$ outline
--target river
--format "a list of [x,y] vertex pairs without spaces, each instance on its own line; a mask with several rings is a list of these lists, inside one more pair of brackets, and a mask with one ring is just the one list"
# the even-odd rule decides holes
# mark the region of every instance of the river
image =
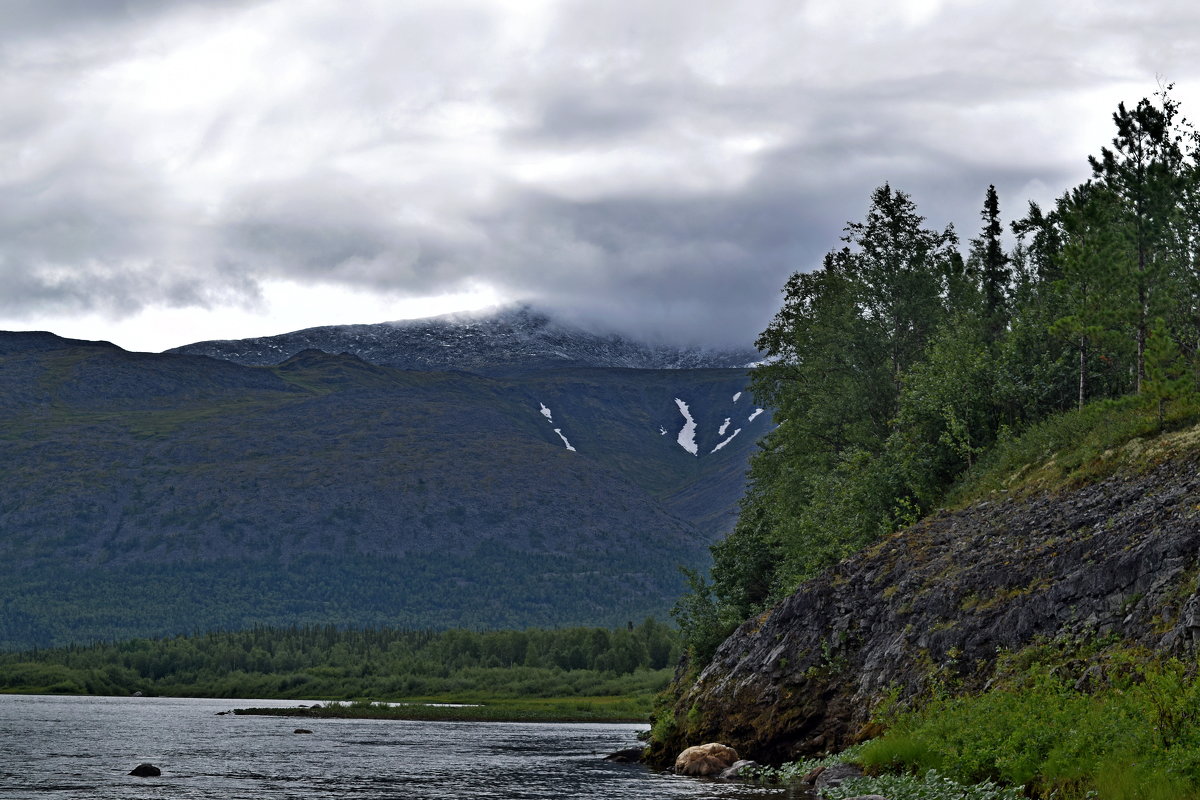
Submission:
[[[0,695],[0,799],[85,798],[92,800],[146,800],[303,798],[307,800],[397,798],[511,798],[515,800],[652,800],[719,798],[726,800],[786,800],[789,791],[674,776],[635,765],[612,764],[601,759],[604,754],[637,745],[636,735],[645,725],[418,722],[370,720],[333,720],[217,715],[238,706],[293,705],[290,701],[32,696]],[[143,761],[160,767],[161,778],[137,778],[126,773]],[[294,734],[299,724],[313,734]]]

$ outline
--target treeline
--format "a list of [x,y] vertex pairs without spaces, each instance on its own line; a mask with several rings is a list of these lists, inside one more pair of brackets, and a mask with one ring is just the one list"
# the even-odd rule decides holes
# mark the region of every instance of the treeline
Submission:
[[160,639],[146,639],[0,654],[0,692],[124,695],[134,694],[232,698],[391,699],[454,695],[482,697],[554,697],[634,694],[661,688],[680,653],[677,633],[666,625],[649,618],[640,624],[612,630],[597,628],[541,629],[480,632],[461,630],[340,629],[332,626],[267,628]]
[[[664,556],[657,564],[637,561],[627,554],[606,554],[601,565],[593,553],[561,553],[555,557],[554,567],[500,541],[483,542],[466,552],[409,553],[405,557],[307,553],[272,535],[265,540],[263,552],[211,561],[169,555],[149,569],[139,562],[91,564],[90,558],[28,566],[14,562],[0,563],[0,583],[10,596],[0,598],[0,652],[54,647],[97,639],[115,641],[188,632],[199,629],[244,630],[257,624],[276,627],[332,624],[340,628],[370,627],[493,630],[617,625],[649,616],[664,617],[683,583],[675,563]],[[485,603],[482,575],[504,575],[486,585]],[[580,590],[583,575],[591,591]],[[654,597],[661,597],[661,610],[656,610]]]
[[790,276],[782,307],[756,343],[770,358],[753,376],[752,388],[759,401],[773,408],[779,427],[766,437],[751,464],[750,483],[734,533],[715,546],[711,582],[692,574],[692,588],[674,612],[688,644],[703,661],[737,623],[781,598],[817,571],[937,507],[950,486],[994,447],[1046,417],[1094,402],[1121,402],[1155,417],[1160,428],[1174,409],[1194,404],[1200,336],[1200,136],[1181,114],[1169,86],[1132,108],[1117,107],[1113,143],[1089,159],[1093,176],[1044,209],[1034,202],[1008,226],[1016,245],[1008,247],[996,188],[984,192],[979,233],[963,247],[953,227],[930,228],[908,195],[886,184],[873,192],[865,219],[847,224],[842,247],[827,254],[820,269]]

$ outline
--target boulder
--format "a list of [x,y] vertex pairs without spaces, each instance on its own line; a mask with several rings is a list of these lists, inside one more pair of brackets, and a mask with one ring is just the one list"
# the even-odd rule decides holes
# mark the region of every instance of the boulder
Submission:
[[154,777],[161,776],[161,770],[154,765],[147,763],[141,763],[128,774],[139,777]]
[[301,728],[297,728],[294,730],[294,734],[312,734],[313,732],[312,730]]
[[840,786],[843,781],[850,778],[856,778],[864,776],[862,770],[855,764],[834,764],[823,769],[812,780],[813,787],[819,792],[832,788]]
[[721,772],[718,777],[722,779],[735,779],[743,777],[743,771],[750,769],[759,767],[758,762],[751,760],[739,760]]
[[604,760],[619,763],[636,763],[640,762],[645,751],[645,747],[634,747],[617,751],[604,757]]
[[693,776],[707,776],[716,775],[722,772],[739,760],[738,753],[734,749],[723,744],[714,742],[685,748],[676,758],[674,770],[677,774]]

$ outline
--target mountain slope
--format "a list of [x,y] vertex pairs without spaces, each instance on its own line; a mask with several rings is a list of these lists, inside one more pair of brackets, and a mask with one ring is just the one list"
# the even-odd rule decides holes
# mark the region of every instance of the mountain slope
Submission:
[[453,369],[490,374],[512,370],[527,371],[579,367],[607,367],[648,369],[744,368],[759,357],[754,349],[727,350],[649,345],[616,335],[600,335],[569,324],[527,306],[518,306],[480,314],[454,314],[437,317],[364,325],[322,326],[269,337],[199,342],[172,349],[166,352],[209,356],[248,365],[274,365],[308,348],[333,353],[348,352],[372,363],[408,369],[427,370]]
[[[252,624],[304,623],[495,626],[613,624],[665,612],[681,589],[677,566],[704,564],[707,544],[729,524],[752,442],[770,423],[750,402],[743,370],[574,369],[491,378],[463,373],[407,371],[368,363],[357,357],[305,350],[275,367],[248,367],[201,356],[129,353],[108,344],[60,339],[48,334],[0,334],[0,648]],[[680,443],[684,403],[696,424],[695,455]],[[743,432],[713,452],[733,432],[733,416]]]

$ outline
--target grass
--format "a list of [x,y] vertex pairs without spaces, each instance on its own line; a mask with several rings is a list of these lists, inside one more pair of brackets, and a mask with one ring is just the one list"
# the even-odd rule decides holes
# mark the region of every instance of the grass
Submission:
[[1200,451],[1200,398],[1190,397],[1172,402],[1160,426],[1156,406],[1136,396],[1114,401],[1097,401],[1079,409],[1062,413],[1038,422],[1014,437],[1002,438],[948,495],[944,506],[961,507],[996,495],[1023,496],[1039,492],[1051,492],[1096,481],[1121,472],[1142,472],[1170,459]]
[[[856,758],[868,771],[924,775],[932,771],[968,785],[988,781],[1023,789],[1029,797],[1062,800],[1150,800],[1161,797],[1188,800],[1200,799],[1200,681],[1195,660],[1185,663],[1114,645],[1086,661],[1073,657],[1074,648],[1064,647],[1057,653],[1040,646],[1004,659],[993,690],[980,694],[936,699],[920,708],[895,715],[885,735],[867,744]],[[1089,662],[1101,670],[1100,689],[1090,694],[1076,688],[1076,679]]]
[[[1200,662],[1170,659],[1115,644],[1042,643],[1002,658],[990,691],[958,697],[940,696],[908,711],[891,707],[880,721],[888,727],[883,736],[833,756],[757,770],[757,779],[769,783],[794,783],[815,767],[844,762],[859,764],[868,774],[824,793],[831,800],[875,793],[897,800],[1200,800]],[[1090,694],[1075,687],[1084,672],[1101,687]]]

